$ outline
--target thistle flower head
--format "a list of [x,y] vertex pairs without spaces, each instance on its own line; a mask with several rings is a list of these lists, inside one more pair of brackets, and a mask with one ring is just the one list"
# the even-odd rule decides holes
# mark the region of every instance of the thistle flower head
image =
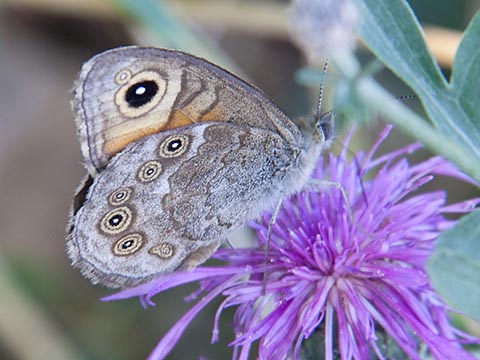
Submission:
[[330,154],[328,160],[321,160],[313,177],[340,183],[348,197],[349,206],[340,190],[332,187],[319,190],[315,185],[285,201],[274,224],[266,262],[264,252],[270,215],[264,215],[261,220],[252,225],[258,236],[258,247],[245,249],[219,249],[214,257],[225,262],[225,266],[213,267],[201,266],[189,272],[170,274],[145,285],[110,296],[108,300],[139,296],[146,305],[151,304],[151,297],[160,292],[183,283],[199,281],[200,289],[191,298],[199,300],[163,338],[151,355],[151,359],[162,359],[168,354],[194,316],[215,297],[220,296],[224,299],[217,312],[212,341],[218,338],[218,320],[225,307],[236,307],[233,325],[236,337],[231,344],[235,349],[234,358],[248,360],[253,342],[259,342],[259,359],[298,358],[302,343],[322,328],[325,359],[333,359],[336,350],[342,359],[385,359],[377,340],[380,333],[387,333],[410,359],[420,359],[420,346],[425,347],[435,359],[476,359],[462,348],[461,342],[477,340],[450,325],[447,313],[449,309],[432,287],[425,268],[427,259],[432,253],[439,233],[456,222],[443,217],[450,212],[461,213],[471,211],[480,200],[476,199],[447,206],[444,191],[417,192],[436,175],[447,175],[463,181],[468,179],[443,158],[435,157],[415,165],[410,165],[405,155],[418,149],[419,145],[411,145],[380,157],[375,157],[375,151],[389,132],[387,127],[370,152],[357,154],[356,161],[347,161],[345,150],[338,156]]

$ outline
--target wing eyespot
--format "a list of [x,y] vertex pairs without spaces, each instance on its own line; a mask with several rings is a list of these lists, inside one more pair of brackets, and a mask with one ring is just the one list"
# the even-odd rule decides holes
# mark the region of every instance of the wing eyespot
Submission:
[[155,81],[151,80],[147,80],[138,82],[130,86],[127,90],[125,94],[125,100],[131,108],[138,108],[145,105],[149,103],[159,91],[159,87]]
[[124,188],[120,188],[111,193],[108,198],[108,203],[112,206],[118,206],[123,204],[128,201],[131,197],[133,191],[130,187],[126,187]]
[[124,69],[120,71],[115,75],[115,82],[120,85],[124,84],[128,82],[132,76],[132,75],[131,71],[127,69]]
[[177,157],[185,153],[188,148],[190,142],[188,136],[184,135],[173,135],[166,138],[161,144],[159,148],[159,153],[161,157],[168,158]]
[[125,236],[118,240],[113,246],[112,250],[115,255],[120,256],[124,256],[131,255],[137,252],[143,246],[144,240],[142,235],[138,233],[133,233]]
[[163,242],[156,246],[155,246],[148,250],[150,254],[155,255],[161,258],[166,259],[171,258],[174,254],[174,246],[171,244],[167,242]]
[[155,160],[151,160],[143,164],[138,171],[137,176],[137,177],[141,182],[146,183],[153,181],[157,178],[158,178],[162,171],[162,167],[161,163]]
[[104,233],[112,235],[120,233],[124,231],[129,227],[132,222],[133,218],[133,213],[131,209],[125,206],[111,210],[106,214],[105,214],[99,224],[100,230]]
[[145,70],[134,75],[128,74],[126,69],[116,74],[115,81],[121,86],[115,94],[114,101],[118,108],[120,113],[125,116],[131,118],[142,116],[154,109],[162,100],[167,90],[168,81],[163,75],[158,72],[150,70]]

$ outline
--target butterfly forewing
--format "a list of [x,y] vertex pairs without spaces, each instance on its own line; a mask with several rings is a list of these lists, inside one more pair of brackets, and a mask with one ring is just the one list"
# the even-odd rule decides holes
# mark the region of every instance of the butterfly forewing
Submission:
[[203,122],[226,122],[278,132],[291,139],[298,136],[298,131],[294,125],[286,116],[264,93],[210,62],[181,52],[154,48],[124,47],[104,52],[94,57],[84,65],[76,85],[74,105],[83,153],[89,172],[93,175],[103,169],[110,158],[129,144],[147,135],[175,128]]

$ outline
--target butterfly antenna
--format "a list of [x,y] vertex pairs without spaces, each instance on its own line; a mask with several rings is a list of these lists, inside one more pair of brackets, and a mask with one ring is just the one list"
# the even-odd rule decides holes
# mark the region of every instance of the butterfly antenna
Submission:
[[401,100],[416,99],[418,98],[417,95],[413,94],[409,94],[409,95],[400,96],[396,97],[397,100]]
[[319,97],[316,115],[317,120],[318,119],[322,113],[323,97],[324,89],[324,85],[326,80],[326,76],[328,65],[328,57],[325,61],[325,62],[322,74],[322,78],[319,91]]

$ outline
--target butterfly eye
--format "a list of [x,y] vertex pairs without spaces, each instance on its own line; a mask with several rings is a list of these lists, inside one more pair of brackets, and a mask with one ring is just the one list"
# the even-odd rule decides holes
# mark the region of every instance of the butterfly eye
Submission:
[[136,83],[128,88],[125,94],[125,100],[129,106],[134,108],[138,108],[150,102],[157,93],[158,93],[159,87],[155,81],[151,80],[147,80]]
[[138,172],[137,176],[140,181],[146,183],[144,182],[149,182],[155,180],[161,173],[162,167],[160,163],[157,161],[153,160],[147,162],[141,166]]
[[142,247],[143,243],[143,235],[136,233],[130,234],[118,240],[113,246],[113,254],[120,256],[130,255],[138,251]]
[[131,188],[120,188],[109,195],[108,200],[109,204],[113,206],[117,206],[122,204],[129,200],[131,196],[132,190]]
[[189,142],[189,138],[184,135],[174,135],[165,139],[161,145],[159,151],[161,156],[167,158],[179,156],[183,154],[187,149]]
[[174,253],[174,249],[173,245],[170,244],[165,242],[153,247],[149,250],[149,253],[153,254],[166,259],[172,257]]
[[105,233],[110,234],[117,234],[127,229],[132,221],[132,211],[128,207],[124,206],[113,210],[107,213],[102,219],[100,223],[100,230]]

